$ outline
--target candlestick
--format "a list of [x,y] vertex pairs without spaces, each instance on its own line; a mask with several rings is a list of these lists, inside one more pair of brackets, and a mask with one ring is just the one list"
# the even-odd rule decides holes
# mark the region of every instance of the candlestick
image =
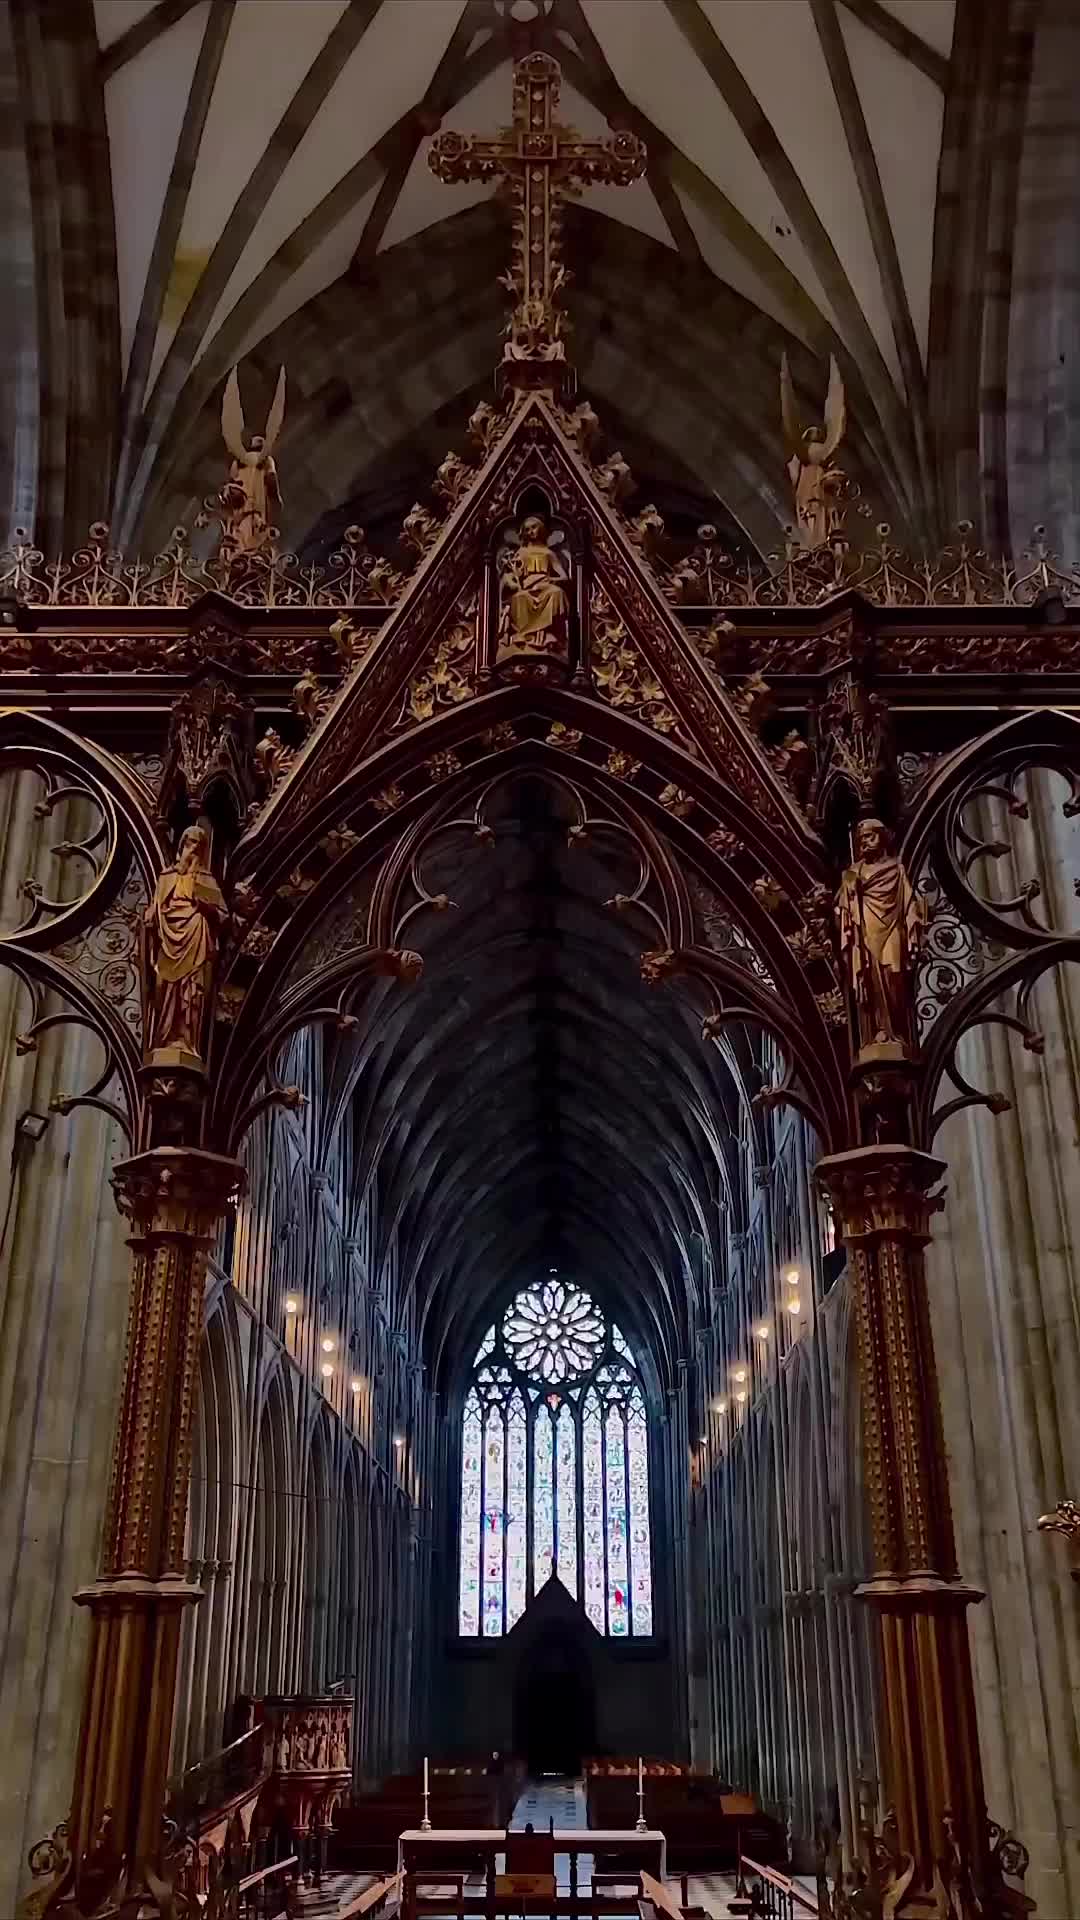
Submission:
[[429,1763],[428,1758],[425,1754],[423,1761],[423,1816],[421,1822],[421,1831],[431,1831],[431,1822],[429,1816]]
[[636,1832],[643,1833],[649,1830],[644,1815],[644,1779],[642,1758],[639,1754],[638,1761],[638,1818],[636,1824]]

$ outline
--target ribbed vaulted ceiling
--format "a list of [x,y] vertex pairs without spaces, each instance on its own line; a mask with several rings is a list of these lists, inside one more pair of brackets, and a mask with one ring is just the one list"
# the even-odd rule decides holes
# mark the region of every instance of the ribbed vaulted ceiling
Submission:
[[[299,544],[318,517],[346,497],[389,431],[378,415],[390,375],[367,381],[358,343],[333,353],[350,314],[376,313],[383,346],[410,327],[410,299],[428,309],[429,337],[410,340],[413,404],[425,418],[466,389],[495,360],[499,305],[486,259],[469,267],[479,227],[461,227],[456,297],[427,296],[424,236],[449,229],[491,189],[441,186],[426,167],[427,138],[440,123],[491,129],[509,119],[511,56],[546,45],[563,64],[563,118],[590,135],[630,123],[649,144],[648,176],[628,189],[586,191],[575,252],[613,251],[597,229],[633,230],[625,274],[582,344],[598,392],[617,395],[627,349],[618,330],[658,282],[703,324],[695,355],[723,389],[755,394],[756,430],[737,417],[697,466],[704,501],[719,493],[745,527],[754,520],[746,501],[765,493],[766,513],[750,537],[775,536],[789,514],[775,406],[779,349],[790,347],[807,414],[820,405],[831,349],[841,354],[870,460],[881,466],[891,515],[918,521],[927,475],[926,367],[937,177],[955,0],[93,0],[71,0],[62,29],[20,7],[16,37],[25,75],[53,73],[32,117],[53,115],[54,161],[29,148],[29,185],[42,229],[47,188],[76,160],[76,176],[61,203],[61,276],[93,245],[97,307],[71,383],[97,411],[101,457],[90,487],[113,467],[114,528],[123,540],[155,536],[197,496],[192,480],[228,367],[254,355],[246,386],[252,414],[265,404],[276,355],[287,356],[292,390],[282,466],[327,438],[333,497],[286,504],[286,534]],[[658,438],[680,382],[649,371],[667,355],[664,314],[655,312],[654,352],[641,365]],[[105,139],[116,230],[107,233],[99,136]],[[614,363],[596,343],[596,325],[616,330]],[[76,158],[67,112],[72,101],[87,151]],[[486,340],[486,361],[469,345],[470,320]],[[74,231],[83,195],[91,234]],[[116,384],[115,460],[107,457]],[[332,443],[347,433],[349,458]]]
[[556,783],[525,773],[507,779],[485,808],[491,843],[452,829],[424,864],[426,886],[444,889],[454,905],[424,914],[409,930],[424,953],[420,984],[378,996],[359,1033],[341,1043],[354,1089],[346,1109],[356,1189],[377,1188],[381,1260],[394,1246],[402,1292],[416,1298],[426,1353],[439,1382],[473,1351],[491,1317],[522,1284],[555,1266],[590,1286],[669,1383],[676,1357],[691,1351],[710,1260],[724,1240],[726,1207],[737,1222],[746,1203],[748,1103],[762,1082],[743,1029],[734,1028],[722,1048],[701,1039],[700,1013],[676,988],[645,988],[638,963],[650,930],[641,916],[612,910],[612,896],[635,886],[636,864],[623,835],[592,829],[583,845],[568,834],[575,815]]

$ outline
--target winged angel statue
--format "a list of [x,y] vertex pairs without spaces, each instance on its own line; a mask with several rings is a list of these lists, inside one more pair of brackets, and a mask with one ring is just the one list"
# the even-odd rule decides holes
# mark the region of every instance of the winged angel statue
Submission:
[[232,553],[237,556],[257,552],[267,545],[272,535],[271,512],[283,504],[272,452],[280,433],[285,411],[286,374],[282,365],[263,436],[252,435],[249,447],[245,445],[245,425],[236,367],[231,371],[223,394],[221,422],[225,446],[232,457],[227,483],[221,495],[227,514],[223,531]]
[[785,353],[781,362],[781,413],[788,458],[788,471],[794,488],[796,523],[799,542],[809,551],[827,544],[840,525],[840,501],[846,489],[846,475],[831,462],[844,434],[846,417],[844,385],[835,356],[830,356],[830,370],[824,422],[803,429],[797,415],[789,364]]

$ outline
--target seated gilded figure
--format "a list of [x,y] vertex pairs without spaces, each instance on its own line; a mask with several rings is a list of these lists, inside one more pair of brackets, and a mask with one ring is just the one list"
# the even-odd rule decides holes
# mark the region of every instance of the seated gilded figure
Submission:
[[568,656],[570,600],[566,589],[570,574],[558,548],[562,535],[550,534],[543,515],[529,512],[508,540],[500,555],[500,606],[498,660],[502,660],[523,654]]
[[201,1066],[204,1060],[205,1032],[210,992],[217,963],[220,931],[227,917],[224,896],[209,866],[210,840],[206,828],[195,824],[183,833],[175,862],[162,872],[144,916],[144,1046],[147,1058],[160,1064]]

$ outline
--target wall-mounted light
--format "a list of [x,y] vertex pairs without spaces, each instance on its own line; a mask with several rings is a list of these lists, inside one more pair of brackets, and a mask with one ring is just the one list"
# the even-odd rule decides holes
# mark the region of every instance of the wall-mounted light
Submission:
[[733,1376],[737,1383],[741,1383],[745,1381],[747,1377],[746,1367],[738,1367],[733,1371]]
[[707,1448],[709,1443],[708,1440],[708,1436],[703,1434],[699,1438],[699,1445],[703,1448]]
[[800,1276],[797,1268],[792,1268],[787,1271],[785,1278],[788,1285],[793,1286],[798,1286]]
[[363,1388],[362,1380],[358,1378],[353,1378],[350,1384],[353,1395],[360,1395]]
[[723,1415],[727,1409],[727,1404],[725,1400],[720,1399],[713,1402],[713,1412],[718,1415]]
[[287,1315],[297,1315],[299,1308],[299,1302],[295,1296],[290,1295],[285,1298],[285,1311]]
[[405,1436],[401,1433],[396,1433],[393,1437],[394,1445],[399,1448],[403,1448],[405,1443]]
[[736,1401],[740,1404],[744,1404],[747,1399],[747,1394],[745,1390],[741,1389],[735,1394]]
[[798,1316],[801,1312],[801,1299],[797,1296],[793,1296],[788,1300],[787,1307],[788,1312],[793,1316]]
[[330,1336],[323,1337],[321,1344],[323,1352],[329,1354],[335,1352],[336,1343],[334,1338]]
[[334,1370],[332,1363],[328,1362],[324,1362],[321,1367],[321,1373],[324,1378],[329,1378],[333,1376]]
[[770,1335],[770,1329],[767,1323],[761,1322],[755,1329],[755,1334],[758,1339],[763,1341],[767,1341]]

